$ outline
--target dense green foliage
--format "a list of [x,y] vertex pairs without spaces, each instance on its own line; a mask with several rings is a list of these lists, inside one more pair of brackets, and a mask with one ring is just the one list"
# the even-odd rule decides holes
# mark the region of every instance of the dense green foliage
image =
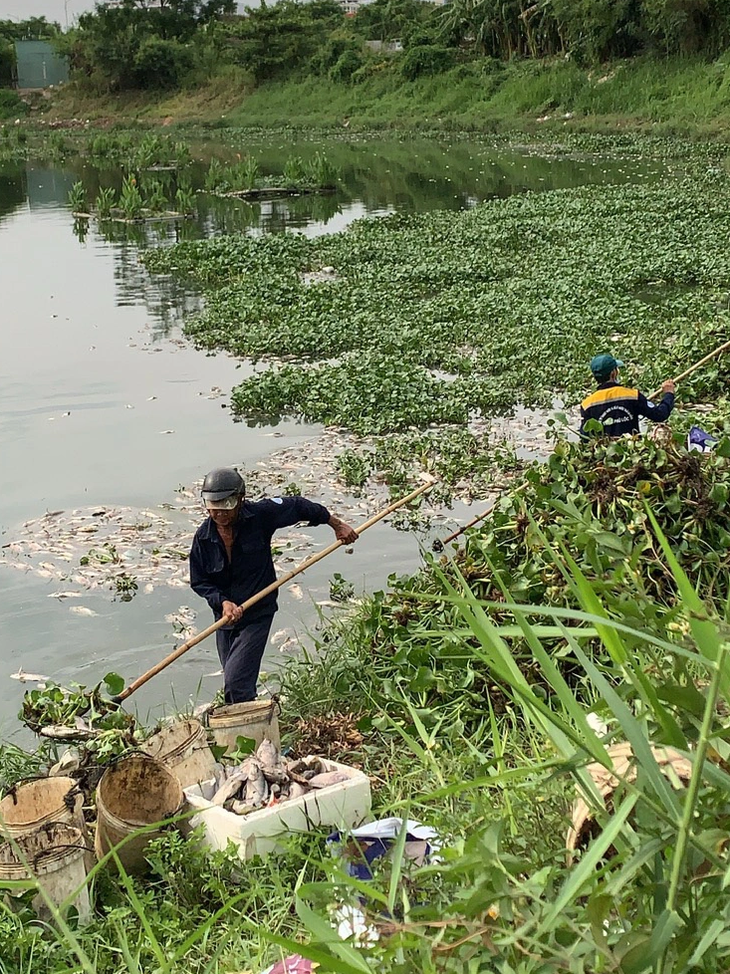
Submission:
[[[489,201],[467,212],[406,215],[358,222],[342,233],[316,239],[290,235],[256,239],[242,236],[182,245],[146,255],[149,268],[191,276],[208,291],[205,310],[185,326],[188,334],[203,348],[222,348],[254,360],[292,355],[302,360],[255,374],[236,388],[231,403],[242,418],[295,414],[311,421],[342,425],[361,433],[380,433],[442,421],[463,421],[469,410],[488,411],[521,403],[551,405],[554,395],[573,405],[591,385],[586,365],[597,349],[610,348],[630,364],[628,379],[647,390],[718,343],[726,328],[725,292],[730,280],[727,211],[730,183],[723,168],[699,169],[695,176],[652,186],[592,187]],[[686,401],[720,391],[729,371],[723,362],[692,380],[681,392]],[[301,274],[327,266],[335,269],[333,278],[311,284]]]
[[411,0],[374,0],[350,18],[334,0],[288,1],[248,9],[244,17],[232,17],[233,3],[228,0],[170,0],[159,9],[129,0],[121,7],[103,7],[80,18],[78,27],[64,41],[77,77],[85,77],[95,88],[108,90],[180,88],[216,74],[224,64],[242,66],[253,83],[319,75],[349,85],[383,75],[396,75],[412,82],[475,61],[480,65],[487,88],[494,85],[505,62],[516,57],[545,58],[567,56],[577,63],[594,65],[607,59],[639,55],[697,55],[714,57],[723,52],[730,38],[730,14],[719,0],[638,0],[631,2],[556,0],[527,6],[521,2],[454,0],[443,7]]
[[221,15],[234,9],[233,0],[170,0],[159,6],[150,7],[135,0],[126,0],[120,7],[99,5],[93,12],[80,15],[77,28],[64,36],[63,50],[70,56],[72,72],[94,86],[113,91],[135,88],[174,88],[186,83],[194,83],[197,73],[204,75],[217,58],[214,24]]

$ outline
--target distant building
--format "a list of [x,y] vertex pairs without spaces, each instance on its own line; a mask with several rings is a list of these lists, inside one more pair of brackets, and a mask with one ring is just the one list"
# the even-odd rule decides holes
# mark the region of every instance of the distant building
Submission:
[[403,49],[403,45],[401,39],[396,39],[388,41],[374,40],[365,41],[365,46],[375,53],[400,53]]
[[352,17],[356,15],[362,5],[361,0],[339,0],[340,5],[344,12],[345,16]]
[[42,89],[67,81],[69,74],[67,59],[59,55],[49,42],[38,40],[23,40],[15,42],[17,85],[18,89]]

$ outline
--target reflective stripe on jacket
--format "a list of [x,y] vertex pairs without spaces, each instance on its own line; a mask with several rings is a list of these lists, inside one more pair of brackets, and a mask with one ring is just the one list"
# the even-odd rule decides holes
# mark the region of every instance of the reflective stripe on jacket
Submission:
[[639,432],[639,417],[644,417],[656,422],[664,422],[670,416],[674,403],[674,395],[666,392],[660,404],[655,405],[648,401],[644,395],[637,390],[622,386],[615,382],[609,381],[599,385],[596,391],[584,399],[581,405],[581,422],[580,433],[585,436],[584,427],[587,420],[593,419],[603,424],[604,434],[615,438],[625,434],[635,434]]

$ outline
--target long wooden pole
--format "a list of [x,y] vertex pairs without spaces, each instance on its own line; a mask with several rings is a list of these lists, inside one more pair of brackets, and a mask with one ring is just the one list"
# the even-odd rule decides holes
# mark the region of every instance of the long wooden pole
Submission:
[[[117,703],[121,703],[142,686],[193,647],[224,626],[231,622],[229,615],[222,618],[180,646],[133,682],[112,699]],[[343,545],[343,541],[337,540],[319,552],[307,559],[298,566],[245,601],[240,607],[244,612],[272,592],[278,589]],[[391,504],[353,530],[359,535],[391,513],[408,503],[434,486],[435,480],[420,486],[405,497]]]
[[[493,509],[494,505],[505,492],[510,489],[509,486],[498,492],[496,497],[492,506],[453,533],[442,539],[437,539],[432,546],[435,551],[441,551],[446,545],[460,536],[467,530],[483,520]],[[525,481],[515,488],[514,493],[519,495],[528,485],[529,481]]]
[[[726,341],[686,370],[672,380],[676,383],[687,377],[706,363],[730,348],[730,341]],[[650,394],[648,398],[654,398],[662,392],[662,388],[660,387]]]

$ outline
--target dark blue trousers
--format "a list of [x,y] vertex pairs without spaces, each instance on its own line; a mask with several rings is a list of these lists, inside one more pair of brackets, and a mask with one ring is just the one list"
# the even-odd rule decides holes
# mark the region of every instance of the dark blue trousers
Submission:
[[216,634],[217,649],[224,674],[225,703],[230,704],[246,702],[256,699],[257,683],[261,662],[266,646],[273,619],[272,614],[236,629],[219,629]]

